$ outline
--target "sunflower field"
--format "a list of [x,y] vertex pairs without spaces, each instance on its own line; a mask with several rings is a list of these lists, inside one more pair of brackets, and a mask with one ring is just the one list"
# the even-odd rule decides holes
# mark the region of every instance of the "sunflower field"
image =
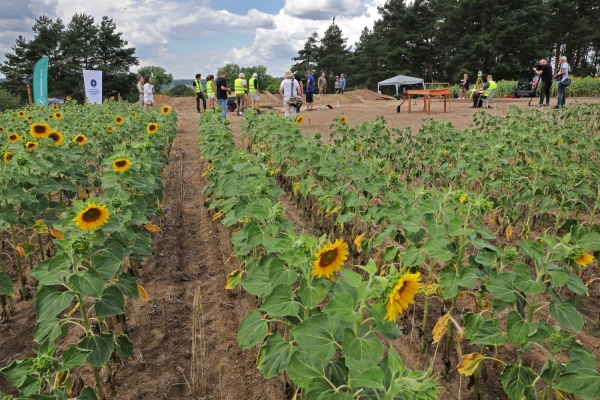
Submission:
[[[577,77],[571,76],[572,84],[566,88],[567,97],[596,97],[600,96],[600,77]],[[514,95],[514,93],[517,81],[508,81],[502,80],[496,83],[498,84],[496,97],[504,97]],[[458,84],[451,87],[451,96],[454,98],[458,98],[460,93],[460,87]],[[558,89],[556,81],[554,82],[551,91],[551,95],[556,98]]]
[[[15,312],[14,302],[34,297],[36,317],[34,357],[15,361],[0,371],[20,393],[19,399],[67,399],[73,396],[71,370],[86,365],[92,370],[95,385],[75,394],[78,399],[105,399],[101,371],[111,383],[111,360],[132,357],[133,344],[126,335],[125,298],[147,300],[147,292],[135,282],[136,270],[145,256],[151,255],[151,234],[161,230],[150,221],[161,214],[163,180],[161,173],[174,137],[177,116],[169,106],[143,111],[136,104],[108,101],[101,105],[81,105],[69,100],[65,105],[48,109],[32,107],[0,115],[0,237],[7,246],[0,255],[0,304],[4,318],[10,318]],[[63,343],[67,332],[78,331],[79,339],[75,344]],[[13,399],[0,393],[0,400]]]
[[[495,373],[504,392],[510,399],[599,398],[600,378],[595,355],[578,340],[582,330],[597,332],[600,322],[598,309],[583,306],[598,297],[588,295],[597,284],[597,259],[600,254],[600,225],[596,222],[600,199],[598,104],[579,104],[553,113],[512,108],[501,118],[479,111],[471,128],[457,131],[449,122],[428,122],[416,135],[410,130],[389,129],[383,117],[351,128],[345,116],[334,120],[330,143],[323,143],[319,132],[303,137],[295,121],[270,113],[246,112],[242,127],[246,149],[237,148],[219,116],[207,112],[200,118],[200,153],[208,163],[203,173],[211,183],[206,192],[213,219],[232,229],[232,246],[243,267],[229,274],[225,288],[241,287],[258,298],[258,309],[248,314],[239,327],[238,343],[243,350],[259,345],[258,367],[267,379],[279,375],[292,394],[305,399],[435,399],[442,391],[433,367],[437,359],[469,379],[475,399],[483,393],[483,376]],[[401,334],[397,320],[406,320],[410,312],[419,335],[422,371],[408,369],[392,345]],[[284,206],[277,200],[286,192],[320,237],[300,232],[286,217]]]

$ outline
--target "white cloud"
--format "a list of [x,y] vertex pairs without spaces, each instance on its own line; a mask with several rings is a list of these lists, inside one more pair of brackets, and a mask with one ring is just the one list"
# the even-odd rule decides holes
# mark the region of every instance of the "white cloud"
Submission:
[[309,3],[293,0],[285,0],[284,12],[289,15],[302,19],[317,20],[329,20],[336,16],[355,17],[361,15],[365,10],[365,6],[361,0],[321,0]]

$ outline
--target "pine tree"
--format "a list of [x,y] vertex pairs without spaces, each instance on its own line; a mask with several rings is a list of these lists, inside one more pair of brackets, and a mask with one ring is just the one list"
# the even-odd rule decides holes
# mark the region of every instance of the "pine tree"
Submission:
[[313,32],[306,42],[303,48],[298,51],[298,56],[291,59],[296,62],[291,68],[292,71],[297,72],[303,73],[308,70],[312,71],[314,72],[318,64],[319,54],[319,40],[317,32]]
[[350,48],[346,47],[347,38],[342,37],[342,32],[338,25],[335,22],[335,18],[334,16],[332,23],[325,32],[321,40],[321,44],[318,52],[319,56],[316,71],[325,73],[328,78],[343,73],[347,73],[346,69],[348,68],[349,64]]

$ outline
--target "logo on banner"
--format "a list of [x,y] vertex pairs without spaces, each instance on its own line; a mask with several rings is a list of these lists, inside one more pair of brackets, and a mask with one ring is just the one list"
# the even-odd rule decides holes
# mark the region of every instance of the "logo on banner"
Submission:
[[92,79],[90,83],[93,88],[95,88],[97,85],[97,81],[94,79]]

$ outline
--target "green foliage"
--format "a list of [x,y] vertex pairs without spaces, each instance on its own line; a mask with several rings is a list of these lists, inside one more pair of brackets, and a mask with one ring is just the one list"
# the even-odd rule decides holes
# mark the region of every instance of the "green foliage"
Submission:
[[0,112],[3,112],[7,110],[17,109],[22,103],[18,97],[12,96],[10,92],[4,89],[0,88]]
[[165,95],[166,94],[173,97],[192,97],[196,94],[195,93],[194,89],[184,84],[178,84],[165,91]]

